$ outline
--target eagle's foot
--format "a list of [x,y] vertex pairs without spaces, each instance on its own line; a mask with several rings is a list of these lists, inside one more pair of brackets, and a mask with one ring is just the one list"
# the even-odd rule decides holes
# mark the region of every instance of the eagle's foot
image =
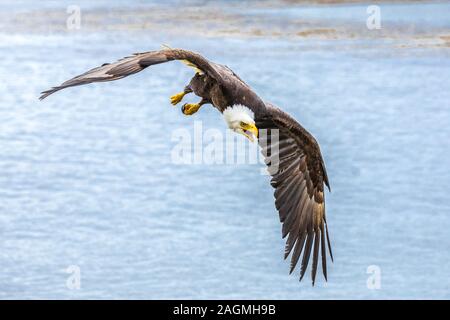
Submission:
[[184,92],[182,92],[171,96],[170,99],[172,105],[176,105],[177,104],[181,101],[186,93]]
[[191,115],[197,112],[201,106],[201,104],[197,103],[193,104],[191,103],[187,103],[183,105],[181,111],[182,109],[182,113],[186,115]]

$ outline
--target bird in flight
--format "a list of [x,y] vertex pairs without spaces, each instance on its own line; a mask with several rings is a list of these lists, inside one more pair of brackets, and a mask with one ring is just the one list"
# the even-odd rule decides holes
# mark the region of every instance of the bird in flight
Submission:
[[282,237],[286,239],[284,259],[291,255],[290,272],[292,274],[301,256],[300,281],[304,276],[312,253],[311,279],[314,286],[320,254],[323,276],[327,281],[327,246],[332,261],[333,259],[326,220],[325,209],[324,185],[330,188],[324,163],[318,143],[313,136],[289,115],[270,103],[262,100],[246,83],[227,66],[211,62],[199,54],[187,50],[166,48],[162,50],[137,53],[112,63],[107,63],[92,69],[42,93],[41,100],[62,89],[90,83],[118,80],[141,71],[150,66],[175,60],[181,61],[195,69],[195,74],[183,91],[170,97],[171,103],[175,105],[182,101],[185,95],[193,93],[201,99],[198,103],[184,103],[181,109],[182,113],[189,116],[195,114],[204,104],[210,104],[222,113],[229,128],[235,132],[243,135],[252,141],[257,138],[271,177],[271,184],[274,188],[275,205],[282,225]]

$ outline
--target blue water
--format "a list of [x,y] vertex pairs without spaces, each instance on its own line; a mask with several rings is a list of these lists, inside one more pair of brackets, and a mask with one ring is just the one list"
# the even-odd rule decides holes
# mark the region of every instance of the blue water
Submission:
[[[389,28],[395,26],[403,26],[415,30],[424,30],[432,28],[437,28],[447,30],[450,26],[450,6],[448,1],[421,1],[423,2],[399,3],[376,3],[380,10],[381,23],[384,28]],[[256,13],[274,17],[287,17],[295,19],[312,19],[320,21],[325,20],[335,25],[344,25],[365,24],[368,16],[367,9],[368,5],[374,5],[374,3],[361,1],[363,3],[347,3],[330,6],[289,6],[270,9],[250,9],[249,13]]]
[[[0,32],[0,98],[0,298],[63,298],[209,299],[230,298],[318,299],[450,298],[450,215],[450,141],[450,52],[448,48],[348,47],[346,43],[315,40],[220,37],[182,37],[178,35],[140,31],[120,32],[37,33],[30,30],[16,33]],[[183,128],[193,131],[194,120],[202,120],[204,129],[215,128],[225,132],[226,126],[218,112],[206,106],[193,117],[186,117],[169,103],[168,97],[183,88],[193,73],[178,63],[160,65],[118,82],[68,89],[41,102],[37,100],[39,92],[87,69],[134,52],[159,48],[161,43],[197,50],[213,60],[227,64],[252,86],[262,97],[278,105],[291,114],[315,135],[321,145],[332,189],[327,196],[327,214],[335,260],[330,266],[328,284],[321,277],[313,289],[309,275],[299,284],[298,273],[288,276],[289,263],[282,260],[284,243],[268,177],[260,174],[258,165],[177,165],[172,162],[171,152],[177,143],[171,139],[173,130]],[[377,265],[381,271],[381,288],[374,290],[367,287],[367,267]],[[68,289],[66,267],[77,265],[81,272],[81,288]]]

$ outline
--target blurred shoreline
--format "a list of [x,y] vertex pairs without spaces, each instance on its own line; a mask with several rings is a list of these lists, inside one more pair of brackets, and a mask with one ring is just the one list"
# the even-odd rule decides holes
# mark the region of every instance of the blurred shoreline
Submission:
[[[366,25],[368,4],[364,2],[351,0],[343,1],[330,0],[302,1],[285,0],[281,1],[243,2],[219,2],[197,1],[187,3],[175,1],[156,3],[140,3],[136,6],[126,6],[122,3],[103,4],[99,1],[94,4],[84,1],[78,1],[81,14],[81,24],[79,30],[69,30],[66,23],[70,13],[65,3],[51,3],[46,5],[30,3],[11,10],[6,3],[0,4],[0,34],[41,34],[46,35],[70,33],[127,32],[155,32],[172,36],[186,36],[248,38],[294,39],[334,41],[341,40],[379,40],[397,47],[450,47],[450,27],[443,15],[441,25],[432,25],[426,21],[435,21],[430,16],[434,11],[440,13],[444,7],[450,13],[450,4],[437,1],[376,1],[372,4],[380,5],[381,13],[381,30],[370,30]],[[403,19],[402,10],[416,12],[417,17],[411,21]],[[421,12],[426,8],[432,12],[425,17],[429,20],[422,21]]]

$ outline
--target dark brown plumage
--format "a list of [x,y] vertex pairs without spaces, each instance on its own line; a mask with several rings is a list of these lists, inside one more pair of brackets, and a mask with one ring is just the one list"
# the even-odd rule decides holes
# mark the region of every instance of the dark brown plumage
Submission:
[[259,142],[271,175],[271,184],[275,189],[275,203],[282,226],[282,237],[287,237],[285,251],[285,259],[292,253],[290,271],[292,273],[301,257],[300,281],[305,273],[312,252],[312,282],[314,286],[320,255],[323,274],[327,280],[326,251],[327,246],[332,260],[332,255],[325,213],[324,184],[330,189],[328,179],[318,143],[311,134],[302,127],[297,121],[281,110],[269,103],[262,101],[254,91],[231,70],[226,66],[210,62],[199,54],[180,49],[166,49],[164,50],[138,53],[115,62],[92,69],[49,90],[43,92],[40,99],[44,99],[55,92],[68,87],[91,83],[117,80],[138,72],[150,66],[174,60],[181,60],[198,71],[185,89],[185,93],[193,92],[202,99],[198,107],[209,102],[222,113],[229,106],[244,105],[253,111],[255,124],[260,133]]
[[[312,248],[313,252],[312,279],[314,284],[316,275],[319,253],[319,248],[321,248],[323,275],[327,279],[325,236],[331,257],[333,259],[329,239],[325,213],[324,184],[329,188],[327,175],[318,144],[312,135],[307,132],[303,127],[287,114],[267,102],[267,115],[256,119],[256,124],[259,129],[266,129],[270,140],[273,130],[277,128],[278,144],[268,143],[262,147],[262,151],[266,158],[266,163],[269,167],[273,165],[275,170],[269,170],[272,176],[271,184],[275,189],[275,203],[282,225],[282,238],[288,236],[285,249],[285,260],[293,250],[290,273],[294,270],[303,251],[303,258],[301,264],[300,279],[304,277]],[[279,163],[273,164],[270,159],[277,159]]]

